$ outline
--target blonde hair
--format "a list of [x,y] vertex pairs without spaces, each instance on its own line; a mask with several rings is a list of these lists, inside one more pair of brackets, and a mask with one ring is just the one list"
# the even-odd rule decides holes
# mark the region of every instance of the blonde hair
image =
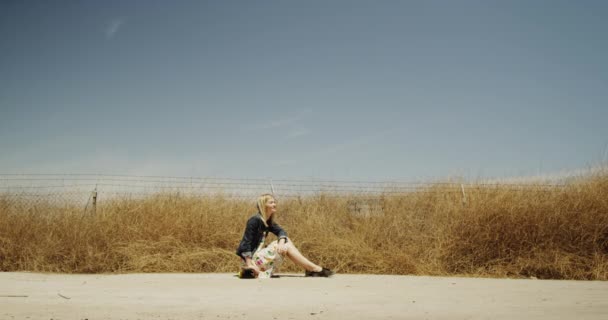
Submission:
[[[268,214],[266,211],[266,204],[270,199],[274,199],[274,195],[267,193],[259,196],[256,205],[259,213],[262,215],[265,226],[268,226],[267,222],[268,218]],[[274,217],[270,217],[271,220]]]

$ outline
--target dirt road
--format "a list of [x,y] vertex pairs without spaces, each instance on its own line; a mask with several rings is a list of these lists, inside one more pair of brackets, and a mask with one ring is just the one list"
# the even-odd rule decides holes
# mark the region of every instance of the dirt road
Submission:
[[135,274],[113,275],[76,275],[25,273],[0,273],[0,319],[247,319],[477,319],[608,319],[608,282],[454,278],[407,276],[337,275],[332,278],[306,278],[300,275],[283,275],[279,278],[260,280],[241,280],[230,274]]

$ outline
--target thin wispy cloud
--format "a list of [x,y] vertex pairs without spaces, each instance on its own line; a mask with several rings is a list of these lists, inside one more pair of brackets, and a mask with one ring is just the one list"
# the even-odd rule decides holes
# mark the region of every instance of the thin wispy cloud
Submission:
[[[296,158],[284,158],[276,161],[272,164],[279,166],[290,166],[300,164],[304,161],[304,162],[322,158],[347,150],[352,149],[362,148],[371,144],[376,143],[380,140],[384,139],[387,136],[396,132],[400,127],[395,127],[393,128],[387,129],[352,138],[352,139],[329,145],[316,149],[307,151],[304,155],[300,155]],[[299,132],[294,132],[294,137],[298,136]],[[309,132],[302,132],[302,135],[311,133]]]
[[296,121],[300,118],[297,116],[294,117],[279,119],[270,122],[270,123],[263,125],[260,126],[260,129],[270,129],[274,128],[283,127],[290,125],[297,122]]
[[292,139],[305,136],[310,134],[311,133],[309,129],[305,128],[300,128],[292,130],[285,136],[285,140]]
[[311,110],[305,109],[294,115],[286,116],[279,118],[274,119],[267,122],[257,124],[253,125],[248,128],[250,130],[266,130],[271,129],[291,127],[300,123],[300,121],[307,117],[311,112]]
[[112,39],[119,31],[124,24],[125,20],[121,18],[122,19],[114,19],[107,22],[105,27],[104,29],[104,33],[107,40]]
[[295,160],[289,160],[283,159],[281,160],[274,160],[272,163],[273,166],[289,166],[297,164],[297,161]]

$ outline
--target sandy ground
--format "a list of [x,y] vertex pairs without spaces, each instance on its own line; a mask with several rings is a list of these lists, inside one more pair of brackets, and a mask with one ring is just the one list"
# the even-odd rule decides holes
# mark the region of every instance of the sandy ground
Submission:
[[560,281],[399,276],[357,275],[337,275],[331,278],[306,278],[300,275],[283,274],[280,278],[241,280],[230,274],[134,274],[112,275],[77,275],[22,273],[0,273],[0,319],[243,319],[467,319],[608,319],[608,282],[590,281]]

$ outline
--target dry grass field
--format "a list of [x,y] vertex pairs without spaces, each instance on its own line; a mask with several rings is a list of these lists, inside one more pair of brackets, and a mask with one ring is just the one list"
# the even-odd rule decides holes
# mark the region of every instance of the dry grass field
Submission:
[[[368,213],[358,215],[352,212],[353,203],[363,201],[359,195],[335,197],[330,194],[284,199],[279,198],[279,213],[277,219],[303,253],[319,264],[330,267],[343,274],[348,273],[479,276],[486,277],[532,277],[552,279],[583,279],[608,280],[608,175],[597,175],[548,190],[540,186],[480,185],[467,186],[465,202],[460,189],[438,185],[417,192],[380,196]],[[83,214],[81,206],[68,207],[42,203],[23,209],[18,200],[0,197],[0,271],[22,271],[80,273],[182,272],[237,272],[239,259],[234,253],[242,234],[247,218],[254,213],[254,200],[237,199],[218,195],[193,197],[176,194],[159,194],[142,199],[117,199],[101,201],[95,214]],[[289,261],[282,268],[281,272],[301,272]]]

